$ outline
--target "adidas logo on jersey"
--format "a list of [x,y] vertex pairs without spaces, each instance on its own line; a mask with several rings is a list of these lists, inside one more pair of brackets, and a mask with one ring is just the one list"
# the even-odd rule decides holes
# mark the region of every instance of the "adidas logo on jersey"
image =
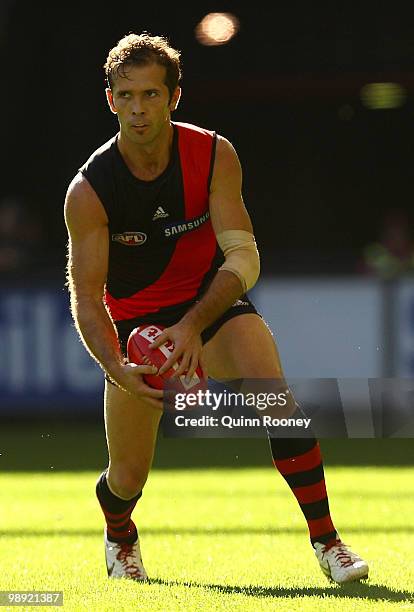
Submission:
[[163,218],[169,217],[169,213],[165,212],[165,211],[160,205],[155,212],[153,217],[152,220],[154,221],[158,219]]

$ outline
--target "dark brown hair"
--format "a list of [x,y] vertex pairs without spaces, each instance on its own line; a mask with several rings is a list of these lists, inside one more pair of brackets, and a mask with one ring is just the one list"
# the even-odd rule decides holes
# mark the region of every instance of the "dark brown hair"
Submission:
[[180,55],[179,51],[171,47],[168,40],[161,36],[153,36],[145,32],[138,34],[131,33],[123,37],[109,52],[104,68],[109,88],[113,89],[114,81],[117,76],[125,77],[127,69],[132,66],[139,66],[155,63],[165,67],[166,71],[165,83],[168,88],[170,95],[170,99],[178,84],[181,78]]

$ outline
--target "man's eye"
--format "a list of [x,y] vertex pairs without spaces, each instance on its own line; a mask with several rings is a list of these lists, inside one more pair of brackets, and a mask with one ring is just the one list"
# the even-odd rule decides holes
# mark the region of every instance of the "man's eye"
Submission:
[[119,92],[118,96],[122,98],[125,98],[129,96],[129,93],[127,92]]
[[157,96],[158,94],[159,93],[153,90],[149,90],[151,91],[147,91],[147,95],[152,98]]

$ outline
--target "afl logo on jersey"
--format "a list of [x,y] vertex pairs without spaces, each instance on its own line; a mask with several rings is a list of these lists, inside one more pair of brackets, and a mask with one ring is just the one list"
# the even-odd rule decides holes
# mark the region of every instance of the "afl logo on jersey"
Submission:
[[125,233],[112,234],[112,241],[115,241],[127,246],[139,246],[145,243],[147,239],[147,235],[142,232],[123,232]]

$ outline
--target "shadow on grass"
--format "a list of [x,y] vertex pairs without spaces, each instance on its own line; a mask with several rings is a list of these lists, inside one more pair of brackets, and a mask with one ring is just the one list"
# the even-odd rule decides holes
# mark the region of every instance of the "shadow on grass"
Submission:
[[242,586],[237,586],[181,581],[176,580],[170,581],[157,578],[149,580],[150,584],[157,584],[168,587],[177,586],[182,586],[205,589],[210,589],[223,594],[240,594],[253,597],[272,598],[324,597],[349,598],[365,599],[377,601],[384,601],[401,602],[405,601],[414,602],[414,592],[393,590],[385,586],[375,585],[371,585],[367,582],[353,583],[345,585],[328,586],[325,588],[318,587],[288,588],[284,587]]
[[[203,536],[218,535],[222,536],[245,535],[260,535],[264,536],[281,535],[302,535],[307,538],[307,532],[305,528],[301,527],[271,527],[237,526],[226,528],[220,528],[214,527],[210,528],[186,527],[170,527],[143,527],[139,529],[140,535],[150,536],[181,535]],[[42,529],[6,529],[0,530],[0,537],[42,537],[65,536],[78,538],[81,537],[91,537],[102,536],[103,528],[99,527],[90,529],[68,529],[66,528],[60,529],[57,525],[56,528]],[[408,535],[414,533],[414,526],[400,526],[369,528],[362,526],[345,528],[340,532],[344,534],[345,542],[350,534],[394,534],[399,533]]]

